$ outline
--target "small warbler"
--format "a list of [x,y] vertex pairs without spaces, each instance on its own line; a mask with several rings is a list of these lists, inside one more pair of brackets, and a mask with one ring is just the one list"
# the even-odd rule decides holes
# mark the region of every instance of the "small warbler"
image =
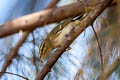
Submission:
[[42,60],[46,57],[45,56],[50,54],[50,50],[51,51],[59,46],[64,40],[65,40],[67,33],[68,35],[71,30],[75,25],[77,21],[75,20],[80,18],[84,15],[81,16],[81,14],[79,17],[73,18],[69,18],[58,25],[54,28],[42,42],[40,46],[39,52],[40,54],[40,61],[39,59],[40,63],[44,63],[43,62]]

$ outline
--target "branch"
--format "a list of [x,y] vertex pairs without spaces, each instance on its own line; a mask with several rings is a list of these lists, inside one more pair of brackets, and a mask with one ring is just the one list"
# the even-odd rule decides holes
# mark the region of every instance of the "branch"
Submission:
[[0,72],[1,73],[5,73],[15,75],[22,78],[26,80],[30,80],[29,79],[20,75],[14,73],[8,72]]
[[[20,46],[24,43],[30,32],[25,32],[23,35],[23,36],[15,47],[15,48],[12,49],[11,52],[3,65],[3,66],[0,73],[0,78],[4,73],[2,72],[5,72],[7,68],[11,63],[13,58],[17,56],[17,52]],[[58,1],[54,0],[46,7],[46,9],[53,8],[56,4]]]
[[120,63],[120,55],[109,67],[105,69],[103,73],[102,73],[98,76],[97,80],[107,80],[107,77],[108,79],[110,75],[119,67]]
[[100,58],[102,70],[103,73],[104,67],[103,62],[104,64],[103,60],[103,56],[102,49],[100,45],[99,39],[95,30],[93,26],[93,23],[91,26],[93,31],[96,38],[99,50],[100,56]]
[[75,3],[61,7],[57,8],[48,9],[38,12],[24,16],[17,19],[12,20],[2,25],[0,25],[0,38],[13,34],[19,32],[19,30],[27,31],[32,30],[40,26],[42,26],[46,24],[51,24],[49,23],[57,22],[64,19],[68,18],[72,16],[75,16],[84,12],[84,4],[83,4],[79,2],[78,2],[76,3]]
[[[17,52],[20,46],[23,44],[27,37],[29,33],[28,31],[27,33],[25,33],[23,37],[22,37],[18,43],[11,51],[4,64],[3,65],[2,70],[1,68],[1,72],[5,72],[7,68],[11,63],[13,58],[17,55]],[[4,73],[0,73],[0,78],[3,74]]]
[[105,3],[97,5],[97,6],[93,11],[89,13],[87,17],[82,21],[81,20],[80,24],[75,27],[74,28],[69,34],[69,35],[66,36],[66,40],[59,46],[53,55],[49,58],[47,62],[43,67],[43,68],[38,74],[35,80],[43,80],[47,73],[50,72],[50,71],[52,67],[59,58],[63,53],[76,38],[87,28],[87,26],[91,25],[94,21],[102,12],[108,5],[109,4],[113,1],[111,0],[105,0],[107,1],[103,0],[105,1]]

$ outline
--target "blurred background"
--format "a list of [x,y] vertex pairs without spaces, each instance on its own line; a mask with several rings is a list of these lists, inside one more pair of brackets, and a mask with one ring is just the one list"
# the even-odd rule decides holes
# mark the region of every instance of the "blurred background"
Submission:
[[[97,43],[96,38],[93,31],[91,27],[88,27],[71,45],[71,50],[64,52],[64,53],[53,67],[51,71],[52,72],[49,72],[45,78],[45,80],[95,80],[100,73],[101,71],[101,65],[99,53],[99,49]],[[39,64],[39,56],[40,58],[39,51],[39,47],[42,41],[49,33],[58,23],[54,23],[54,24],[47,25],[44,27],[35,29],[32,33],[30,33],[28,37],[24,43],[19,49],[16,56],[12,61],[12,63],[8,66],[6,71],[18,74],[28,78],[31,80],[34,80],[37,75],[37,73],[41,70],[42,66],[42,65]],[[120,7],[119,0],[115,0],[117,4],[116,5],[112,5],[108,8],[98,17],[94,23],[94,27],[97,33],[102,51],[103,55],[104,64],[104,68],[112,64],[117,57],[120,56],[120,50],[119,52],[120,43],[120,39],[119,35],[120,31],[119,29],[120,15]],[[0,0],[0,24],[2,24],[8,21],[28,14],[42,10],[52,1],[50,0],[4,0]],[[11,49],[15,46],[21,37],[22,33],[16,33],[18,34],[11,35],[11,36],[0,39],[0,69],[2,69],[2,67],[5,61],[10,53]],[[17,76],[9,74],[4,74],[0,79],[1,80],[23,80],[23,79]],[[110,77],[109,80],[120,80],[120,66],[119,66]],[[61,6],[69,4],[74,2],[78,0],[60,0],[60,1],[57,5],[57,6]],[[84,0],[89,2],[91,1],[94,4],[98,2],[97,0]]]

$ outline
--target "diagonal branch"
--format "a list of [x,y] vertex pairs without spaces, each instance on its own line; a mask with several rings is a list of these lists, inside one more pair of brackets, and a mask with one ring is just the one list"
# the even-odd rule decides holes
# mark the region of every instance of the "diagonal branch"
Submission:
[[95,9],[89,13],[87,17],[82,21],[81,21],[79,25],[74,28],[69,34],[70,35],[66,36],[66,40],[59,46],[55,52],[49,59],[45,65],[44,64],[43,68],[38,74],[35,80],[43,80],[47,73],[50,72],[50,71],[52,67],[63,53],[76,38],[87,28],[87,26],[91,25],[95,20],[103,11],[108,5],[109,4],[113,1],[111,0],[104,0],[105,2],[105,3],[97,5]]
[[[17,53],[18,50],[21,45],[23,44],[27,37],[29,33],[28,31],[27,33],[25,33],[23,37],[22,37],[18,43],[11,51],[11,52],[7,58],[4,64],[3,65],[2,70],[1,68],[1,72],[5,72],[7,68],[11,63],[13,58],[16,57]],[[0,73],[0,78],[3,74],[4,73]]]
[[44,26],[43,25],[55,22],[57,22],[64,19],[68,18],[72,16],[75,16],[79,14],[84,12],[84,4],[83,4],[79,2],[71,4],[61,7],[57,8],[48,9],[38,12],[24,16],[17,19],[12,20],[2,25],[0,25],[0,38],[13,34],[19,32],[19,30],[27,31],[32,30],[40,26]]
[[5,73],[15,75],[22,78],[26,80],[30,80],[29,79],[25,77],[18,74],[13,73],[9,72],[0,72],[1,73]]

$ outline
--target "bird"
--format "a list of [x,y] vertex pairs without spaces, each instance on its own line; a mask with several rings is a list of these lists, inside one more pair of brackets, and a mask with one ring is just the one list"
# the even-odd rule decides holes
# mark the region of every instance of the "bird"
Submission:
[[65,39],[67,34],[69,34],[69,33],[72,29],[74,27],[74,23],[75,25],[77,21],[75,21],[82,17],[83,16],[78,17],[78,16],[74,18],[72,17],[67,19],[58,25],[54,28],[53,29],[42,42],[39,49],[40,57],[39,62],[42,63],[43,63],[43,59],[44,59],[46,55],[50,55],[50,52],[59,46]]

